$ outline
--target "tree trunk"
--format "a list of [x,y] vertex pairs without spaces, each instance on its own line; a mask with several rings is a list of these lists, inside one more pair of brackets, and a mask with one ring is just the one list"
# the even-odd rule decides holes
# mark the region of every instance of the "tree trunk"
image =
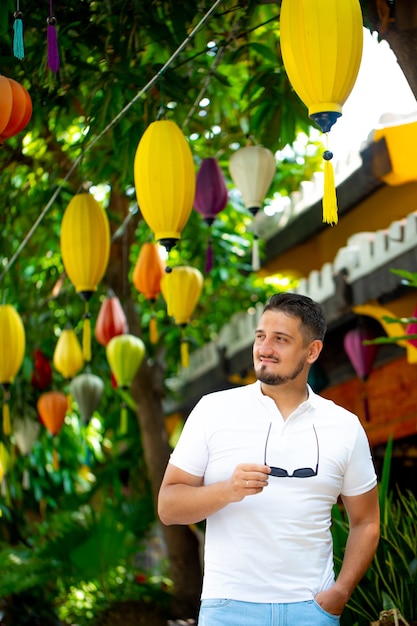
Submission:
[[374,30],[378,32],[380,39],[386,40],[394,53],[415,97],[417,98],[417,66],[416,62],[417,50],[417,4],[408,0],[395,0],[392,7],[384,0],[361,0],[365,21]]
[[[137,416],[142,438],[144,454],[153,496],[155,510],[160,485],[170,456],[170,448],[166,429],[162,402],[163,392],[163,369],[156,360],[151,366],[145,358],[130,391],[137,404]],[[201,587],[202,573],[200,560],[199,543],[195,533],[187,526],[162,526],[170,565],[170,573],[174,586],[174,595],[172,605],[172,618],[196,618],[198,611]],[[141,332],[138,316],[132,296],[127,276],[129,268],[128,262],[130,246],[133,239],[136,224],[132,221],[126,223],[124,233],[112,243],[110,262],[106,277],[107,283],[122,302],[128,322],[130,333],[140,336]],[[124,220],[128,214],[128,198],[112,193],[111,209]]]

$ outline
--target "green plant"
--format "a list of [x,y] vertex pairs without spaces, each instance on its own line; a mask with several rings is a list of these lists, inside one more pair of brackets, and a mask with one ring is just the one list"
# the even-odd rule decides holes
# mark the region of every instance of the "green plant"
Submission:
[[[409,620],[417,620],[417,499],[411,491],[403,493],[399,490],[394,493],[389,487],[390,469],[393,443],[391,438],[387,445],[379,488],[379,498],[381,514],[381,536],[377,552],[370,567],[350,599],[342,618],[341,626],[369,626],[370,621],[378,619],[380,611],[396,608]],[[343,513],[335,506],[333,518],[333,533],[336,569],[340,569],[345,544],[348,532],[348,522]]]

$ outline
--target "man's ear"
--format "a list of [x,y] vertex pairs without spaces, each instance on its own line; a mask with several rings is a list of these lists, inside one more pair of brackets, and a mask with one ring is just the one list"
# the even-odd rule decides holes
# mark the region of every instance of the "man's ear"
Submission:
[[308,355],[307,359],[308,363],[312,364],[313,363],[317,360],[322,350],[323,346],[323,342],[320,340],[314,340],[309,344],[308,351]]

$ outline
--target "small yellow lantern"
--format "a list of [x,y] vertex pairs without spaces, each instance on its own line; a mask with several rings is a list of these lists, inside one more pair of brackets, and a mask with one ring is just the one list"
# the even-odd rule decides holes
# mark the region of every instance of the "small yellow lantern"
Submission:
[[90,193],[81,193],[74,196],[66,208],[61,225],[61,252],[66,273],[77,291],[85,302],[83,341],[84,360],[91,361],[91,329],[89,309],[89,301],[94,293],[106,270],[110,251],[110,229],[108,219],[105,211]]
[[9,404],[10,394],[9,388],[22,364],[25,350],[25,330],[20,316],[13,306],[6,304],[0,306],[0,384],[4,390],[3,405],[3,430],[6,435],[11,433]]
[[[342,114],[342,107],[351,92],[356,81],[361,62],[363,46],[363,20],[359,0],[282,0],[280,19],[280,34],[282,57],[288,77],[294,89],[307,107],[309,116],[314,120],[324,133],[328,133],[333,125]],[[333,169],[330,162],[333,154],[327,149],[324,156],[325,186],[323,200],[323,221],[329,223],[337,223],[337,207]]]
[[[127,332],[126,334],[118,335],[112,338],[108,343],[106,347],[106,356],[110,367],[118,387],[125,390],[129,388],[141,364],[145,354],[145,346],[142,340],[138,337]],[[127,433],[127,410],[126,405],[123,401],[121,415],[121,425],[120,429],[122,434]]]
[[137,148],[134,163],[134,175],[137,199],[143,218],[154,233],[156,238],[169,252],[180,238],[181,232],[188,220],[192,209],[195,195],[196,177],[192,153],[184,135],[175,122],[168,120],[159,120],[150,124],[141,138]]
[[180,326],[182,330],[181,345],[181,361],[184,368],[188,367],[189,363],[188,344],[185,335],[185,328],[189,322],[199,299],[202,291],[204,281],[203,276],[199,270],[189,266],[176,266],[169,272],[165,274],[161,281],[161,288],[163,296],[167,304],[167,309],[168,315],[172,316],[176,324]]
[[[64,379],[69,380],[73,379],[76,374],[80,371],[84,364],[83,352],[74,330],[70,327],[67,327],[61,332],[56,345],[53,357],[53,364],[57,371],[62,375]],[[67,399],[68,410],[71,408],[71,395],[69,392]]]

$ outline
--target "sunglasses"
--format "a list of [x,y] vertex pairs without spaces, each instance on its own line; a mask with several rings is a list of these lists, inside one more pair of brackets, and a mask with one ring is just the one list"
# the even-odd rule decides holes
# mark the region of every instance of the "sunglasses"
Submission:
[[268,442],[271,429],[272,423],[270,423],[265,444],[264,459],[264,464],[269,466],[271,470],[270,476],[279,477],[286,477],[305,478],[310,477],[317,476],[318,472],[319,460],[319,444],[317,435],[316,430],[313,423],[313,429],[316,440],[317,450],[317,460],[316,469],[310,468],[308,467],[296,469],[292,474],[289,474],[287,470],[279,467],[270,466],[266,461],[267,451]]

